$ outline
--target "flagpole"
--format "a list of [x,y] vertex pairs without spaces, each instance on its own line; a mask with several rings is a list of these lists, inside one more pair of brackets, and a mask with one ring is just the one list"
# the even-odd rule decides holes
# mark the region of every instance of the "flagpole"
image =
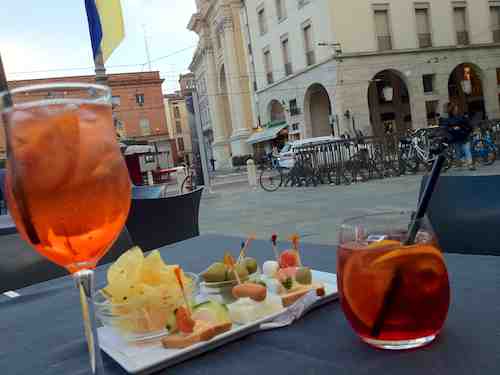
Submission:
[[103,56],[101,51],[99,50],[94,62],[95,64],[96,82],[97,84],[106,85],[108,84],[108,78],[106,74],[106,69],[105,69]]

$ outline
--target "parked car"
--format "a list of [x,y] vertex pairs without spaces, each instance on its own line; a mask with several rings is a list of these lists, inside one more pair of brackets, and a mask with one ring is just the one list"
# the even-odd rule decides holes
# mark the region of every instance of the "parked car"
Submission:
[[339,137],[329,136],[322,137],[318,137],[305,139],[291,142],[286,144],[280,152],[278,160],[280,167],[292,169],[294,165],[296,157],[296,153],[299,148],[306,146],[310,146],[319,144],[324,143],[330,143],[328,142],[343,140]]

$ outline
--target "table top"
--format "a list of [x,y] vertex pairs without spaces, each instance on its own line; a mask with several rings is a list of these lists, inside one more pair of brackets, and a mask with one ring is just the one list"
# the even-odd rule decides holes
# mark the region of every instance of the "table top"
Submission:
[[[374,349],[358,340],[348,324],[337,301],[311,312],[290,327],[257,333],[158,373],[193,374],[235,373],[253,375],[260,373],[293,374],[437,374],[500,374],[500,257],[446,254],[452,290],[452,303],[447,321],[440,337],[428,347],[413,351],[393,352]],[[20,297],[12,299],[0,295],[0,366],[2,373],[11,375],[35,373],[39,375],[68,374],[86,374],[89,367],[77,291],[71,278],[65,277],[19,290]],[[170,264],[179,264],[188,271],[200,272],[216,259],[222,257],[225,248],[238,249],[242,239],[215,235],[205,235],[160,249],[164,260]],[[303,261],[317,269],[335,273],[336,263],[336,246],[327,246],[303,244]],[[270,245],[267,241],[254,241],[249,254],[262,261],[272,256]],[[124,370],[109,357],[103,354],[107,374],[125,374]],[[104,284],[106,265],[97,271],[97,286]]]
[[12,219],[12,217],[8,214],[4,214],[6,215],[0,215],[0,235],[6,235],[10,234],[17,233],[17,229],[15,224]]

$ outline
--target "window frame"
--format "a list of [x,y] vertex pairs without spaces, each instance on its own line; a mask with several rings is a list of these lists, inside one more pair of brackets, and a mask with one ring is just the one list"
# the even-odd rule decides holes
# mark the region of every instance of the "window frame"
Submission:
[[182,134],[183,132],[182,127],[182,123],[180,119],[176,119],[175,122],[175,128],[176,134]]
[[[271,51],[270,46],[267,46],[263,48],[262,52],[264,69],[265,69],[266,77],[265,81],[267,85],[270,85],[274,83],[273,64]],[[266,55],[269,56],[269,62],[268,60],[266,56]]]
[[[372,15],[374,31],[375,46],[377,51],[380,52],[395,50],[395,41],[393,33],[392,22],[392,17],[390,8],[390,4],[386,3],[376,3],[372,5]],[[379,36],[377,32],[377,25],[375,16],[377,11],[382,11],[386,12],[387,18],[387,26],[388,32],[391,43],[391,49],[381,49],[379,43]]]
[[[307,67],[315,65],[317,63],[316,59],[316,55],[314,32],[313,24],[311,19],[307,19],[307,20],[301,23],[301,28],[303,47],[304,54],[305,60],[305,66]],[[306,30],[308,27],[310,30],[310,37],[311,51],[306,48],[307,45]],[[308,54],[310,53],[312,52],[314,57],[313,60],[314,60],[312,64],[309,64],[308,58]]]
[[[290,47],[290,41],[289,34],[287,33],[282,35],[281,34],[280,41],[281,53],[283,61],[284,71],[284,76],[287,77],[291,75],[293,75],[293,65],[291,60]],[[290,68],[290,71],[288,75],[287,72],[287,64],[289,64]],[[286,54],[288,58],[286,60],[285,57],[285,41],[286,43]]]
[[[500,0],[495,0],[497,1],[489,1],[488,5],[489,7],[490,20],[490,24],[492,43],[500,43],[500,41],[496,42],[495,39],[495,32],[500,33]],[[495,8],[498,13],[498,23],[496,24],[493,23],[493,15],[492,13]]]
[[[283,22],[284,21],[288,18],[286,3],[287,3],[287,0],[274,0],[276,10],[276,14],[278,22],[279,23]],[[278,6],[278,2],[281,6],[281,7]]]
[[[422,77],[423,91],[424,95],[431,95],[436,93],[436,74],[434,73],[430,73],[428,74],[423,74]],[[426,91],[426,86],[425,81],[426,83],[426,77],[430,77],[430,82],[432,90],[430,91]]]
[[[414,5],[415,27],[416,43],[417,48],[432,48],[434,45],[434,36],[432,18],[432,10],[430,2],[415,2]],[[417,10],[421,10],[424,9],[427,11],[427,20],[430,38],[430,46],[426,47],[420,47],[420,43],[418,25]]]
[[[257,21],[258,23],[260,36],[262,36],[268,33],[269,29],[267,23],[266,15],[266,11],[264,3],[262,3],[257,7],[256,11],[257,15]],[[261,12],[262,14],[262,20],[263,22],[261,24]]]
[[[145,97],[144,93],[135,93],[135,101],[137,105],[143,107],[145,104]],[[142,100],[139,99],[143,98],[142,99]]]
[[[451,1],[451,9],[453,24],[455,35],[455,46],[462,46],[466,45],[467,46],[471,44],[470,36],[470,24],[468,7],[468,3],[465,1]],[[467,32],[467,36],[468,42],[467,44],[459,44],[458,37],[458,32],[457,25],[455,21],[455,9],[460,9],[464,9],[465,18],[464,22],[465,28],[465,32]]]
[[[140,118],[139,123],[139,127],[141,131],[141,135],[144,136],[150,136],[152,133],[151,124],[148,118]],[[147,132],[144,132],[145,126],[144,128],[143,124],[147,124],[148,130],[147,128]],[[149,134],[144,134],[147,133]]]

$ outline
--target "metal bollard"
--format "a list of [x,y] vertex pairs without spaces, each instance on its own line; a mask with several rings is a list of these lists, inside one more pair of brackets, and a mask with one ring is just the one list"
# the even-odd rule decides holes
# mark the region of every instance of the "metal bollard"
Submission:
[[252,187],[256,187],[257,185],[257,175],[255,163],[252,159],[249,159],[247,162],[247,167],[248,181],[250,186]]
[[182,184],[187,175],[187,172],[185,167],[177,167],[176,170],[176,180],[179,193],[182,193],[181,188],[182,188]]
[[154,185],[154,181],[152,171],[147,171],[147,181],[149,186]]

